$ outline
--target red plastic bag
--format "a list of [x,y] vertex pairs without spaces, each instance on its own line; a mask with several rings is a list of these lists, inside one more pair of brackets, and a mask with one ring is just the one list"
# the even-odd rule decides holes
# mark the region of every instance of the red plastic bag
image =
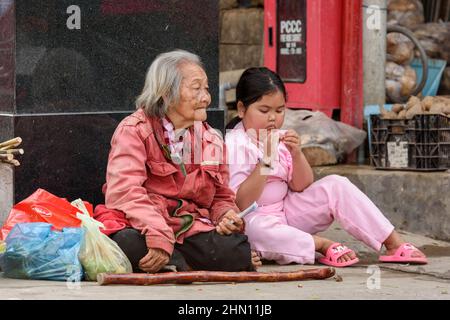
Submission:
[[[77,212],[81,212],[77,208],[73,206],[66,199],[60,198],[50,193],[43,189],[39,189],[30,196],[24,200],[14,205],[5,223],[0,231],[0,240],[5,240],[8,234],[15,224],[19,223],[40,222],[45,222],[53,225],[53,228],[57,230],[61,230],[66,227],[80,227],[81,222],[76,216]],[[93,207],[89,202],[84,202],[90,215],[93,216]]]

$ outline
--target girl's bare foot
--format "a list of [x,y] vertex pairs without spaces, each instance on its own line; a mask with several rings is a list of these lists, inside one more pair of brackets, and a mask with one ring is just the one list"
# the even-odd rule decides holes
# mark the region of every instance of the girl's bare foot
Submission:
[[255,268],[255,269],[260,266],[262,265],[262,263],[261,258],[257,252],[252,250],[251,252],[252,258],[252,264]]
[[[386,249],[385,255],[389,256],[390,255],[394,255],[397,250],[401,245],[405,243],[401,238],[399,234],[394,230],[387,239],[383,243]],[[411,253],[411,257],[416,258],[422,257],[425,256],[421,251],[418,250]]]
[[[326,256],[327,251],[328,249],[334,242],[328,239],[316,236],[313,236],[314,241],[316,250],[318,252],[325,256]],[[350,261],[356,258],[356,254],[354,252],[350,252],[350,253],[344,255],[338,258],[338,262],[341,262],[339,263]]]

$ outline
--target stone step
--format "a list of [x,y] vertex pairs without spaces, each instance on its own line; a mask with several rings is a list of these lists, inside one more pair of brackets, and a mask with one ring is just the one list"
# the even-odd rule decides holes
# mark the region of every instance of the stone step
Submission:
[[444,241],[450,241],[450,170],[443,172],[429,172],[425,173],[408,171],[391,171],[377,170],[370,166],[336,165],[338,166],[314,167],[316,180],[328,175],[337,174],[346,177],[371,199],[385,215],[397,228]]

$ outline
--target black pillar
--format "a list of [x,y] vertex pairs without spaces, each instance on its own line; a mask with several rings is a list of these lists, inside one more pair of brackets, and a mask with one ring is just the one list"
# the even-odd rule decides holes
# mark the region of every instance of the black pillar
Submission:
[[104,182],[110,139],[115,128],[122,118],[134,111],[134,100],[141,91],[147,69],[154,58],[160,53],[178,48],[194,52],[202,58],[209,79],[213,100],[210,108],[208,120],[213,126],[223,130],[225,113],[217,108],[218,99],[218,1],[202,0],[191,1],[161,0],[4,0],[0,6],[0,142],[16,136],[22,137],[25,154],[19,158],[22,164],[14,170],[13,184],[14,203],[28,196],[38,188],[43,188],[59,196],[72,200],[79,197],[95,204],[103,202],[101,187]]

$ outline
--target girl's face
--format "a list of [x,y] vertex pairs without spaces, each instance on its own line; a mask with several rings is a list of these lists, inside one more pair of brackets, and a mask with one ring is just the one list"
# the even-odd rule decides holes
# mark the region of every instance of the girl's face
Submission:
[[261,99],[245,108],[242,102],[238,102],[237,109],[238,107],[238,114],[241,119],[246,130],[253,129],[258,132],[261,129],[265,129],[269,131],[273,129],[280,129],[283,125],[285,114],[285,101],[283,93],[277,90],[276,92],[264,95]]

